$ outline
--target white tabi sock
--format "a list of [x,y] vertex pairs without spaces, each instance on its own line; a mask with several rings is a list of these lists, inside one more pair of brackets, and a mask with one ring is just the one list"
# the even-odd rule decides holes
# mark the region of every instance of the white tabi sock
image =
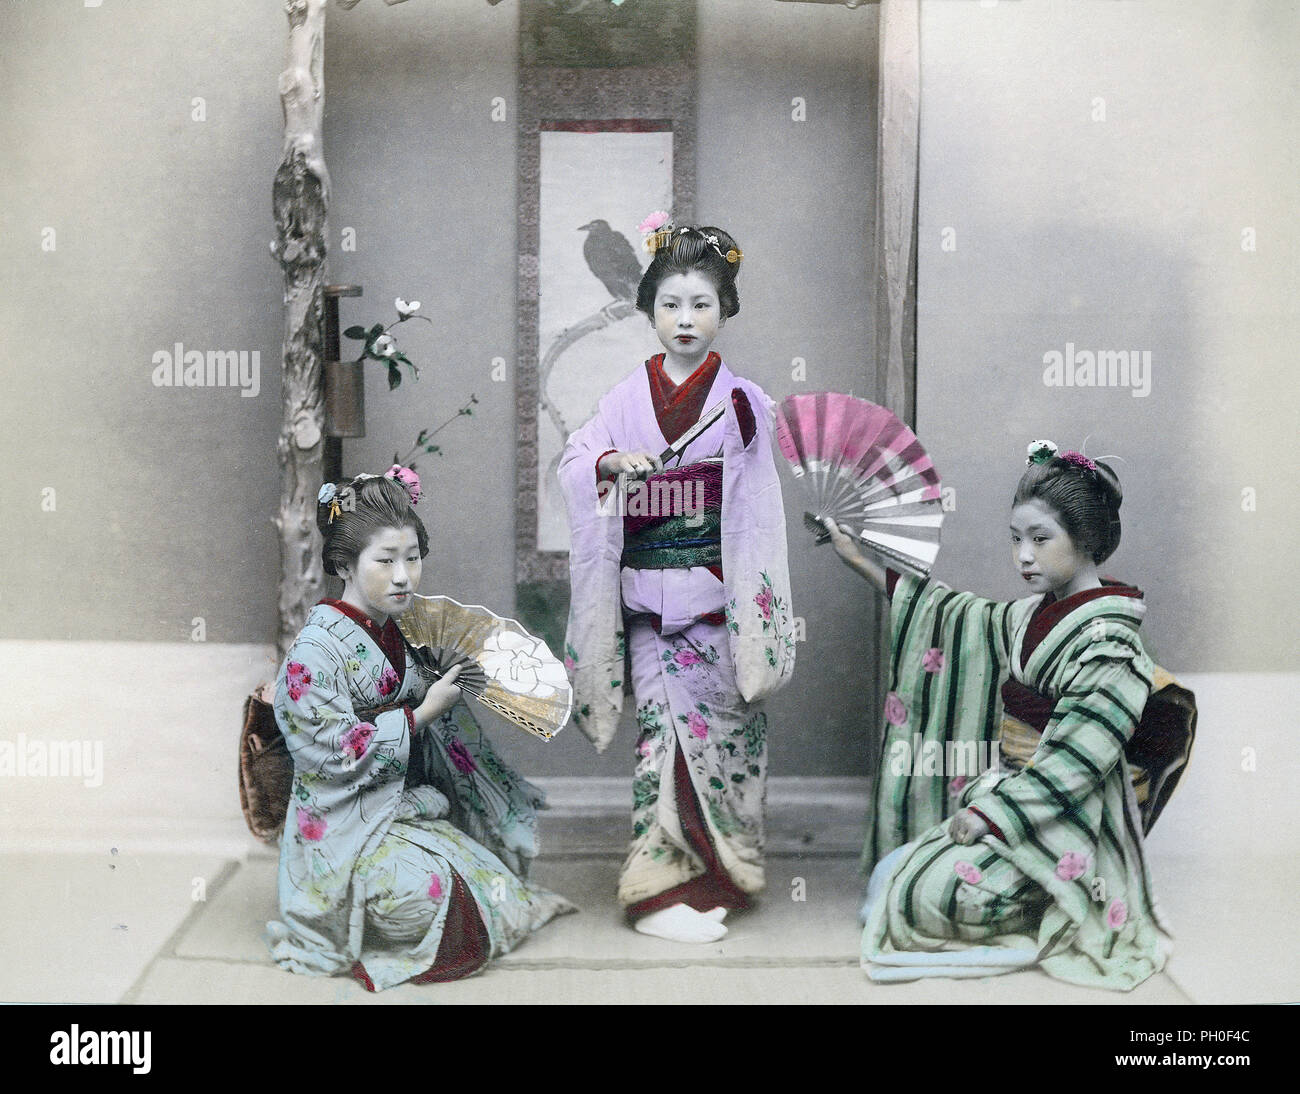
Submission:
[[644,916],[635,922],[634,929],[640,933],[673,941],[689,943],[710,943],[720,940],[727,932],[727,928],[709,913],[700,913],[686,905],[680,903]]

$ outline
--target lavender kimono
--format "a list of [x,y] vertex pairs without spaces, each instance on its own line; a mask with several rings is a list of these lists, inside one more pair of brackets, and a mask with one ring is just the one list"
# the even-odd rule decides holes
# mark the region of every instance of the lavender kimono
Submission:
[[[614,491],[602,496],[595,473],[597,459],[608,450],[661,452],[668,444],[659,427],[646,370],[640,367],[601,399],[595,416],[569,438],[558,469],[571,526],[571,605],[566,638],[566,662],[574,681],[574,720],[600,751],[612,740],[622,711],[627,648],[640,732],[633,792],[633,841],[620,878],[619,900],[630,907],[699,877],[709,868],[684,831],[674,771],[679,751],[718,863],[731,883],[746,894],[763,888],[763,810],[766,768],[766,718],[760,702],[790,679],[795,655],[781,490],[771,449],[772,402],[761,389],[720,364],[703,406],[726,401],[726,416],[692,441],[681,456],[682,466],[722,456],[720,524],[722,581],[706,566],[635,569],[624,567],[624,524]],[[744,391],[755,417],[755,434],[744,445],[731,391]]]
[[[427,688],[413,666],[399,676],[372,634],[329,603],[315,605],[279,672],[274,711],[296,766],[281,845],[279,877],[280,918],[267,925],[272,955],[286,970],[315,975],[358,973],[380,990],[429,973],[436,962],[456,881],[469,892],[487,933],[489,958],[508,951],[557,914],[573,909],[562,897],[523,882],[536,851],[535,812],[544,796],[499,761],[463,702],[413,737],[410,712]],[[358,713],[395,704],[396,708],[364,718]],[[424,773],[412,779],[407,766]]]

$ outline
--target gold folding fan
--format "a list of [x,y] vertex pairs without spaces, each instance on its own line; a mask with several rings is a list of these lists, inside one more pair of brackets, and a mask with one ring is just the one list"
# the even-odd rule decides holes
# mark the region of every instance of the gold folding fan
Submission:
[[566,724],[572,707],[572,689],[564,667],[543,641],[529,634],[517,621],[500,617],[480,606],[466,606],[448,597],[415,595],[411,607],[396,620],[404,636],[416,652],[416,665],[428,676],[439,677],[458,660],[469,659],[456,682],[465,693],[514,724],[544,739],[550,739]]

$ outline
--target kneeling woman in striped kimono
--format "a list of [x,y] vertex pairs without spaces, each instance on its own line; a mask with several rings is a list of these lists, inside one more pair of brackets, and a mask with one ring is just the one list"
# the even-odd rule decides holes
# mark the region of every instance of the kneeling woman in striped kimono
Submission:
[[864,558],[837,528],[832,537],[840,557],[891,595],[892,687],[886,702],[887,730],[866,857],[873,869],[864,909],[863,964],[874,981],[987,976],[1037,965],[1056,978],[1087,986],[1129,990],[1163,968],[1169,949],[1167,930],[1154,899],[1125,751],[1150,694],[1155,668],[1137,635],[1146,608],[1139,589],[1098,577],[1098,568],[1120,541],[1120,485],[1110,467],[1042,441],[1030,445],[1030,461],[1014,497],[1011,519],[1012,559],[1032,595],[1009,603],[981,599],[929,581],[885,572]]

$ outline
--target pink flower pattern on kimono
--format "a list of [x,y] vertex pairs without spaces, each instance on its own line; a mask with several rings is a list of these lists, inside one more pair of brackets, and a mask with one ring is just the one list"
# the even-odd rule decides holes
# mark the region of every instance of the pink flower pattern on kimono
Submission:
[[377,681],[377,688],[381,697],[387,697],[398,687],[400,680],[394,670],[391,666],[385,666]]
[[1107,924],[1112,930],[1117,930],[1126,923],[1128,914],[1126,905],[1123,900],[1116,898],[1110,904],[1107,911]]
[[690,711],[686,717],[687,725],[690,732],[697,738],[702,740],[708,738],[709,727],[708,723],[702,715],[695,711]]
[[438,875],[435,873],[431,875],[428,891],[428,895],[431,900],[436,902],[442,899],[443,893],[441,881]]
[[886,720],[893,725],[902,725],[907,721],[908,713],[905,705],[896,693],[891,691],[886,698],[884,712]]
[[297,812],[297,824],[299,832],[304,839],[313,842],[319,841],[324,836],[327,826],[324,818],[307,810],[299,808]]
[[376,732],[376,728],[373,724],[361,721],[345,732],[341,740],[341,751],[350,754],[358,760],[363,756],[371,740]]
[[447,746],[448,753],[455,767],[463,774],[468,774],[476,770],[476,764],[473,758],[460,740],[453,738]]
[[774,589],[769,585],[765,583],[759,593],[755,595],[754,602],[758,607],[764,620],[771,620],[772,616],[772,607],[774,596]]
[[1061,881],[1072,881],[1082,876],[1087,869],[1088,857],[1085,853],[1073,851],[1066,851],[1059,859],[1055,869],[1055,874]]
[[971,863],[965,860],[960,860],[954,866],[954,871],[956,875],[968,884],[976,884],[981,881],[983,876],[981,871]]
[[306,693],[312,682],[312,676],[310,670],[304,665],[298,662],[290,661],[287,666],[287,690],[292,700],[296,702]]
[[967,777],[963,775],[957,775],[949,782],[948,789],[948,794],[953,797],[959,796],[965,787],[968,781]]
[[942,670],[945,662],[943,650],[937,647],[932,647],[925,652],[922,659],[922,666],[923,670],[929,673],[936,673]]
[[700,664],[702,659],[696,651],[689,649],[678,649],[672,657],[678,666],[685,667]]

